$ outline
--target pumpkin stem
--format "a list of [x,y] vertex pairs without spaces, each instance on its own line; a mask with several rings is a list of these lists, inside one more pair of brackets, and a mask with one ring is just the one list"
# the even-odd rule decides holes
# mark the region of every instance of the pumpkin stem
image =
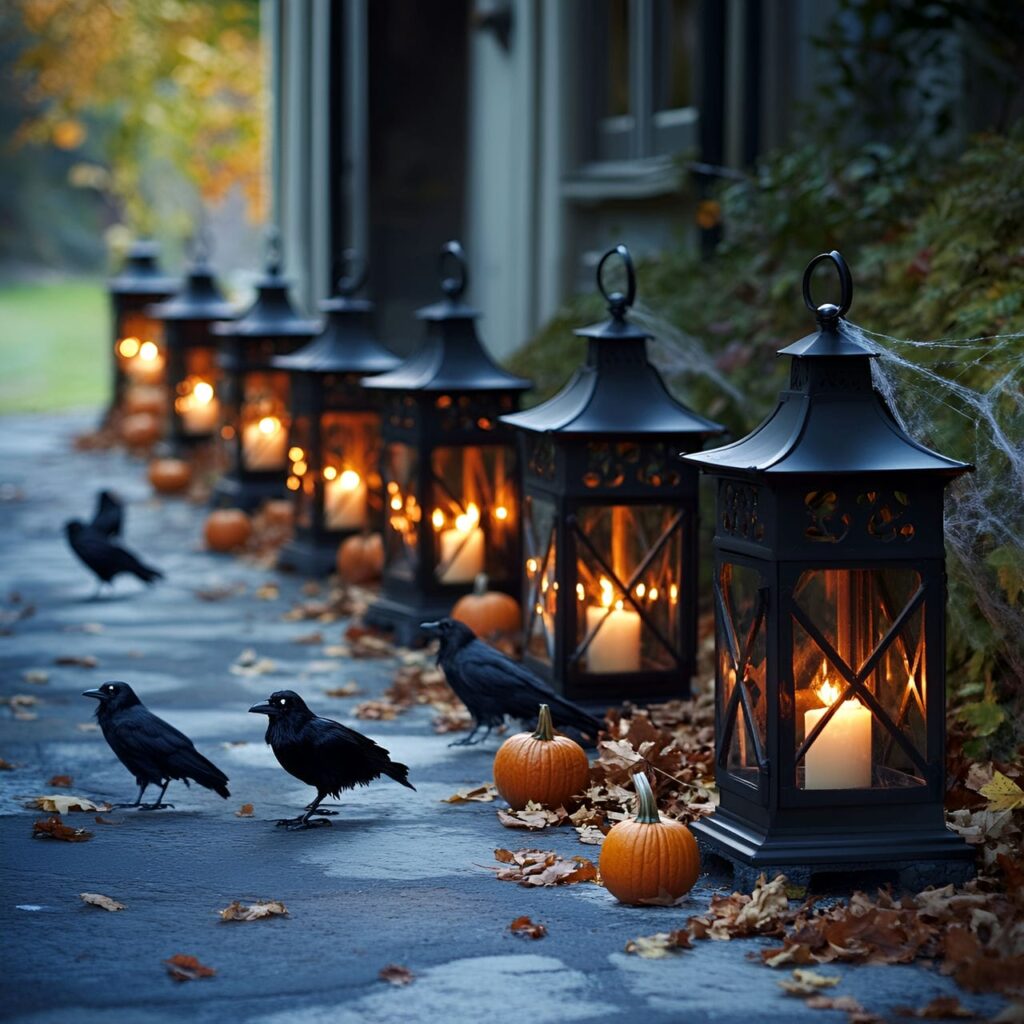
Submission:
[[533,735],[534,739],[546,741],[554,740],[553,724],[550,709],[547,704],[541,704],[539,708],[537,728]]
[[481,572],[474,577],[473,593],[477,596],[481,596],[488,592],[489,580],[487,573]]
[[641,771],[634,774],[632,779],[637,798],[637,809],[636,820],[641,823],[650,824],[660,823],[660,818],[655,797],[649,781],[645,773]]

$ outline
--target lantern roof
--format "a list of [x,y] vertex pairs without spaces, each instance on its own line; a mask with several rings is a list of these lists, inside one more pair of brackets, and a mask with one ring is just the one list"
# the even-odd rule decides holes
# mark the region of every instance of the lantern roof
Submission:
[[212,332],[221,337],[242,336],[273,336],[280,337],[311,336],[321,329],[319,320],[304,317],[296,311],[289,297],[288,291],[291,281],[282,275],[280,244],[278,233],[274,231],[268,235],[267,254],[264,272],[255,282],[256,298],[247,311],[234,321],[218,323],[213,326]]
[[[274,357],[273,365],[293,372],[372,374],[394,369],[402,360],[378,342],[372,326],[373,302],[352,297],[366,281],[366,264],[360,260],[356,270],[337,281],[336,295],[319,303],[319,309],[327,315],[323,332],[309,343],[293,353]],[[354,265],[357,258],[353,251],[347,250],[343,256]]]
[[185,276],[180,288],[170,298],[148,307],[147,314],[166,321],[207,321],[232,319],[239,314],[237,308],[225,299],[215,280],[213,270],[208,261],[208,252],[205,238],[201,234],[196,241],[192,261],[186,269]]
[[[635,270],[627,246],[620,245],[604,254],[597,271],[598,288],[608,302],[609,319],[575,330],[574,334],[590,339],[586,361],[557,395],[534,408],[502,417],[503,422],[531,432],[547,432],[571,435],[609,434],[636,436],[664,435],[709,437],[724,432],[722,426],[692,411],[671,396],[660,374],[647,357],[646,342],[650,334],[629,321],[626,315],[636,296]],[[606,291],[601,271],[609,257],[618,254],[625,264],[628,284],[626,294]]]
[[[420,309],[417,318],[427,321],[427,335],[418,350],[392,370],[363,381],[363,387],[386,390],[433,392],[456,391],[523,391],[532,387],[532,382],[509,373],[496,364],[482,346],[473,323],[480,313],[460,300],[469,281],[463,249],[457,241],[450,241],[443,246],[440,253],[441,289],[445,296],[442,301]],[[444,276],[444,264],[451,259],[456,266],[456,276]]]
[[158,296],[172,294],[180,285],[179,279],[165,274],[159,266],[160,244],[152,240],[139,240],[131,243],[128,248],[120,271],[108,281],[108,289],[112,294],[125,295],[133,294]]
[[[818,331],[779,351],[793,358],[789,388],[781,392],[775,410],[749,435],[729,445],[703,452],[683,453],[684,460],[710,470],[752,472],[774,475],[820,474],[839,475],[874,472],[927,473],[953,478],[973,467],[935,452],[910,437],[871,381],[870,361],[881,353],[861,343],[843,319],[852,301],[852,279],[840,252],[817,255],[804,274],[804,302],[817,315]],[[815,306],[810,297],[810,276],[816,264],[830,259],[839,271],[842,294],[841,303]]]

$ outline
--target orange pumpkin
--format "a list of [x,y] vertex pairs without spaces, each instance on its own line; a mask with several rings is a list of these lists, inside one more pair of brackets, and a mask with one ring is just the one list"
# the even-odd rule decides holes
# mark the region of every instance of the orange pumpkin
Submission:
[[191,467],[186,461],[172,458],[153,459],[148,465],[148,479],[155,490],[160,493],[177,493],[187,488],[191,480]]
[[601,848],[599,867],[601,878],[606,888],[622,903],[637,904],[671,902],[688,892],[696,882],[700,868],[698,848],[691,831],[681,822],[660,818],[652,789],[645,773],[639,772],[632,776],[638,800],[636,819],[620,821],[608,833]]
[[121,436],[126,445],[133,448],[147,448],[154,444],[161,436],[161,425],[159,419],[151,413],[143,412],[138,412],[125,417],[121,424]]
[[522,619],[519,603],[512,597],[504,593],[488,590],[488,576],[482,573],[476,576],[473,592],[460,598],[453,607],[451,617],[469,626],[479,636],[485,638],[500,634],[518,633],[522,628]]
[[204,531],[207,547],[214,551],[227,552],[244,545],[251,535],[252,528],[249,517],[242,509],[229,508],[212,511],[206,521]]
[[338,573],[344,582],[351,584],[364,584],[379,578],[383,569],[384,559],[383,539],[379,532],[359,535],[354,535],[344,540],[340,545],[337,553],[336,564]]
[[495,757],[493,769],[495,785],[501,795],[513,809],[521,809],[531,801],[551,808],[571,806],[574,796],[586,789],[589,779],[589,761],[581,746],[567,737],[554,734],[549,706],[542,703],[539,710],[537,729],[533,733],[525,732],[511,736],[500,747]]

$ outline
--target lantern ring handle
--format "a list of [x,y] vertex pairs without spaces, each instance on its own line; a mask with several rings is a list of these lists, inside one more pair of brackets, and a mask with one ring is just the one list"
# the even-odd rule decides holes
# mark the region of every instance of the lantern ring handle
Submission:
[[[597,266],[596,276],[598,288],[602,295],[607,301],[609,310],[615,317],[622,317],[627,309],[634,304],[636,293],[636,277],[634,264],[627,246],[620,243],[603,255]],[[603,272],[606,262],[614,255],[619,255],[624,265],[627,278],[627,286],[626,293],[608,291],[603,281]]]
[[811,280],[814,270],[819,263],[830,259],[837,270],[840,284],[840,300],[837,308],[829,311],[830,316],[841,317],[847,313],[852,302],[853,294],[852,275],[844,258],[836,249],[826,253],[822,253],[816,256],[808,263],[803,276],[802,289],[805,305],[813,312],[818,313],[822,308],[813,301],[811,293]]
[[365,285],[368,275],[368,261],[354,248],[346,248],[340,255],[336,263],[336,269],[340,274],[336,281],[336,290],[339,295],[346,298],[350,297],[357,292]]
[[[469,279],[467,263],[464,251],[460,243],[456,240],[452,240],[445,243],[440,250],[438,261],[439,272],[441,276],[441,291],[452,300],[457,300],[466,290]],[[455,269],[455,274],[449,277],[445,272],[446,262],[454,263]]]

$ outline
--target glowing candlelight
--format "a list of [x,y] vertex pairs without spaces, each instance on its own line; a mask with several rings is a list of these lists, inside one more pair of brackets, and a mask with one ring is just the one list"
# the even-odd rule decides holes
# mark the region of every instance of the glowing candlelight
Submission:
[[[466,506],[466,511],[455,518],[455,528],[441,531],[439,536],[440,544],[440,582],[450,584],[472,582],[484,568],[484,535],[480,525],[480,509],[472,502]],[[443,524],[443,513],[436,508],[432,515],[432,522],[436,530],[439,520]]]
[[175,408],[181,418],[185,434],[192,435],[203,435],[215,432],[220,416],[220,407],[212,384],[199,378],[192,385],[190,391],[176,399]]
[[[805,760],[805,789],[819,789],[870,788],[872,775],[871,754],[871,713],[856,697],[842,703],[808,749]],[[837,702],[841,695],[840,687],[827,678],[827,666],[823,660],[821,668],[821,681],[814,691],[826,707],[808,710],[804,715],[804,733],[807,737],[829,708]]]
[[640,653],[641,619],[637,611],[624,609],[622,600],[614,600],[613,585],[603,576],[600,581],[601,595],[601,605],[586,608],[587,635],[593,635],[587,650],[587,671],[593,673],[630,672],[639,671],[641,662]]
[[326,467],[324,471],[324,504],[326,525],[328,529],[359,529],[365,525],[367,512],[367,485],[358,472],[351,469],[346,469],[339,473],[332,467]]
[[257,421],[244,425],[242,437],[243,455],[247,468],[254,470],[275,470],[284,468],[287,444],[287,437],[281,421],[277,416],[265,416]]
[[135,338],[125,338],[119,346],[119,352],[126,358],[125,369],[128,376],[137,383],[152,384],[159,383],[162,377],[165,361],[156,343],[150,340],[140,342]]

